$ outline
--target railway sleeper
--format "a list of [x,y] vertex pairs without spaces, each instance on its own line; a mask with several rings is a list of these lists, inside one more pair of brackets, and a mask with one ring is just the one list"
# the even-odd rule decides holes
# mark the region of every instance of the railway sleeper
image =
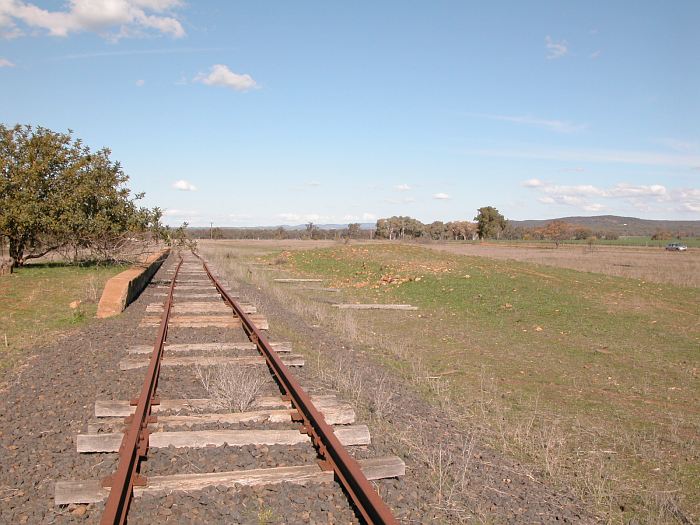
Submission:
[[[204,448],[214,446],[277,445],[294,445],[309,442],[311,438],[297,430],[292,429],[286,430],[225,430],[176,431],[156,432],[149,435],[149,447],[154,449],[170,447],[181,448]],[[77,434],[77,453],[118,452],[124,436],[122,432],[113,433]],[[370,433],[367,425],[349,425],[334,427],[334,433],[343,446],[367,445],[371,443]]]
[[[231,315],[231,308],[223,302],[212,302],[184,301],[180,299],[173,304],[171,312],[174,314],[186,314],[190,315],[218,313]],[[146,305],[146,313],[155,313],[162,314],[165,308],[161,302],[157,302]],[[257,313],[257,309],[254,305],[247,303],[240,303],[244,313],[249,314],[253,314]]]
[[[226,356],[199,356],[182,356],[172,357],[166,356],[161,359],[161,367],[190,366],[208,366],[233,365],[246,366],[265,365],[266,361],[264,357],[259,355],[234,357]],[[149,360],[144,358],[124,358],[118,363],[121,371],[142,368],[149,366]],[[283,354],[281,357],[283,363],[288,366],[299,367],[304,366],[305,361],[303,356],[295,354]]]
[[[169,328],[194,328],[215,327],[234,328],[242,326],[239,318],[235,317],[230,312],[226,315],[173,315],[169,320]],[[148,328],[159,327],[162,318],[154,316],[146,316],[140,321],[139,328]],[[269,330],[269,325],[266,317],[260,314],[251,314],[250,318],[257,328],[261,330]]]
[[[172,353],[198,352],[201,351],[205,352],[224,351],[224,352],[237,351],[256,350],[257,346],[251,342],[243,342],[239,343],[188,343],[170,344],[166,343],[164,347],[165,352]],[[153,345],[135,345],[127,348],[127,354],[151,354],[153,351]],[[270,344],[277,353],[288,353],[292,351],[292,342],[275,342]]]
[[[157,421],[148,425],[149,431],[159,431],[164,428],[179,427],[206,424],[233,424],[255,422],[272,422],[277,423],[292,422],[297,410],[288,408],[242,412],[208,413],[181,415],[158,416]],[[329,406],[320,411],[329,425],[348,425],[355,422],[355,412],[352,406],[346,403],[342,403],[335,406]],[[95,418],[88,421],[88,434],[95,434],[101,432],[108,432],[123,431],[126,427],[123,417],[111,417],[107,418]]]
[[[304,484],[315,483],[329,483],[334,481],[333,471],[322,470],[319,465],[304,465],[210,473],[179,474],[163,476],[148,476],[146,486],[134,487],[134,497],[140,497],[146,495],[165,495],[179,491],[195,491],[214,486],[236,487],[241,486],[256,486],[286,483]],[[58,481],[55,486],[55,505],[64,505],[72,503],[88,504],[104,501],[109,494],[109,488],[101,487],[101,480],[89,480],[85,481]],[[398,456],[388,456],[361,460],[357,461],[367,480],[375,480],[405,476],[405,464]]]

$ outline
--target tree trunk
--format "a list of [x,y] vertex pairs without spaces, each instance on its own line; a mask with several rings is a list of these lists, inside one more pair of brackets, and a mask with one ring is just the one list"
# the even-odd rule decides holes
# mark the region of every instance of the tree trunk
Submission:
[[25,244],[24,240],[15,238],[9,237],[9,255],[13,260],[15,266],[22,266],[24,263],[23,253],[24,255]]

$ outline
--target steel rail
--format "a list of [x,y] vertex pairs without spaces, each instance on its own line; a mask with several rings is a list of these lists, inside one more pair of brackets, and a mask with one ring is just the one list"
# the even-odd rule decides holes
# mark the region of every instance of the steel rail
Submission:
[[206,263],[199,255],[195,254],[201,261],[205,270],[223,298],[232,308],[241,321],[244,329],[251,341],[255,343],[287,396],[299,413],[304,429],[310,436],[324,462],[321,467],[333,470],[338,480],[352,500],[365,522],[369,524],[398,524],[390,509],[374,489],[363,473],[357,462],[347,451],[335,435],[331,426],[326,423],[324,417],[313,404],[311,399],[273,349],[266,337],[254,324],[251,319],[228,293],[211,271]]
[[155,397],[159,377],[162,354],[168,329],[168,322],[173,301],[173,293],[177,276],[183,261],[180,257],[171,283],[168,295],[164,303],[164,311],[147,372],[136,407],[134,415],[128,417],[125,421],[128,425],[119,449],[119,460],[116,472],[103,481],[103,486],[111,487],[104,511],[99,524],[104,525],[125,524],[133,493],[133,485],[142,485],[146,482],[145,478],[138,473],[140,462],[147,454],[149,437],[148,424],[155,421],[155,417],[151,415],[151,406],[158,403]]

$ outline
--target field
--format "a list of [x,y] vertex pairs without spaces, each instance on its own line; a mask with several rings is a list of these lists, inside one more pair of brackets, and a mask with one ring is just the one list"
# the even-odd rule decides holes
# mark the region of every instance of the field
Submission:
[[[50,340],[94,316],[106,280],[125,268],[121,266],[74,266],[56,262],[41,264],[30,264],[17,270],[11,275],[0,277],[0,349],[0,373],[15,362],[22,350]],[[69,304],[74,301],[79,301],[73,309]]]
[[435,249],[457,254],[492,258],[502,260],[512,260],[573,269],[585,272],[593,272],[616,276],[647,280],[653,282],[674,284],[680,286],[700,287],[700,249],[692,248],[685,252],[670,252],[660,248],[647,248],[639,246],[622,246],[561,244],[558,248],[552,243],[530,243],[484,242],[482,243],[434,243],[425,246]]
[[[626,523],[634,517],[644,523],[676,523],[700,518],[700,297],[700,290],[692,286],[660,285],[647,276],[644,281],[595,273],[589,261],[583,271],[510,260],[496,260],[479,245],[462,248],[482,257],[389,243],[332,245],[310,250],[309,245],[239,242],[201,243],[202,254],[217,263],[244,263],[239,277],[283,298],[290,307],[371,355],[376,365],[403,379],[407,388],[415,389],[467,429],[478,429],[479,439],[517,459],[532,477],[569,489],[611,523]],[[330,306],[332,302],[407,303],[420,307],[417,312],[378,312],[340,311]],[[274,276],[321,277],[324,285],[342,290],[333,295],[271,282]],[[662,254],[658,257],[689,257],[690,271],[679,280],[692,285],[697,254]],[[576,251],[556,261],[563,266],[576,264]],[[673,270],[656,265],[663,282]],[[652,277],[654,262],[643,270]],[[629,253],[630,260],[639,260],[638,253]],[[607,259],[623,261],[618,254]]]

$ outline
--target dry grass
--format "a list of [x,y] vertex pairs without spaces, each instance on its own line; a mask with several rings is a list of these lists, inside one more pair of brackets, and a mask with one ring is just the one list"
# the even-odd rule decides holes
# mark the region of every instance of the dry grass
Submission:
[[195,374],[209,396],[213,401],[217,408],[240,412],[244,412],[252,406],[255,399],[268,381],[268,377],[257,367],[252,366],[246,367],[229,364],[210,367],[195,366]]
[[[687,490],[700,475],[692,459],[700,457],[698,412],[693,393],[698,380],[697,356],[686,353],[686,341],[667,341],[661,353],[653,341],[660,334],[692,329],[687,320],[697,319],[691,295],[682,290],[613,280],[605,277],[529,265],[495,263],[473,258],[474,267],[465,273],[453,256],[435,254],[436,259],[451,257],[450,261],[421,262],[425,251],[412,250],[408,261],[395,264],[409,271],[433,276],[432,289],[426,281],[391,287],[353,287],[354,283],[372,282],[404,252],[371,250],[352,255],[363,263],[356,273],[343,254],[334,254],[330,266],[317,266],[332,273],[347,266],[349,273],[331,274],[349,296],[365,303],[376,297],[403,302],[423,301],[420,315],[431,319],[424,322],[408,314],[340,311],[303,291],[274,284],[267,268],[240,269],[243,259],[226,258],[226,251],[212,250],[206,256],[223,264],[231,263],[227,271],[265,290],[303,318],[374,354],[378,360],[443,409],[444,413],[465,429],[520,460],[523,474],[568,488],[581,499],[607,515],[609,523],[626,523],[630,518],[649,523],[682,523],[686,513],[693,519],[697,496]],[[343,362],[327,363],[320,356],[318,367],[329,382],[355,399],[381,422],[384,409],[360,393],[359,381]],[[459,472],[459,461],[437,448],[413,453],[430,470],[444,502],[450,502],[446,479],[458,479],[457,474],[445,474],[445,464]],[[363,268],[373,260],[379,260],[380,272],[373,277]],[[300,272],[293,258],[278,271]],[[402,290],[424,290],[426,294],[407,297]],[[315,251],[303,255],[308,265],[315,264]],[[478,514],[478,509],[463,508],[455,513]],[[477,299],[477,310],[460,310]],[[528,315],[545,329],[537,333]],[[466,290],[453,291],[460,283],[469,283]],[[561,305],[568,317],[550,305]],[[504,310],[502,305],[509,302],[516,306]]]
[[622,277],[647,280],[651,282],[666,283],[682,286],[700,287],[700,249],[691,248],[686,252],[668,252],[661,248],[649,247],[561,245],[557,248],[549,245],[507,244],[484,243],[478,244],[437,243],[425,245],[426,248],[458,254],[526,262]]

